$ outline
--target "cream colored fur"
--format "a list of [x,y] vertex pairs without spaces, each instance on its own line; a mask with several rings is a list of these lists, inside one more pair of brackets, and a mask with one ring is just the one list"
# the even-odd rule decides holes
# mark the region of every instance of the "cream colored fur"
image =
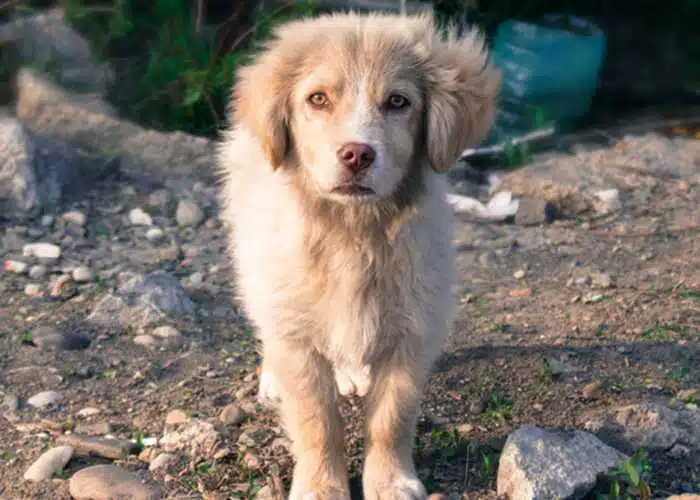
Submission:
[[[340,14],[286,24],[250,67],[240,70],[233,97],[232,126],[225,134],[218,161],[223,176],[222,203],[232,231],[231,247],[240,299],[264,346],[260,397],[278,401],[282,419],[293,443],[295,466],[290,499],[349,499],[342,423],[338,408],[338,395],[365,394],[367,414],[363,492],[367,499],[423,499],[427,495],[416,475],[411,455],[418,408],[426,379],[450,326],[455,301],[451,290],[455,273],[452,239],[453,212],[447,203],[445,175],[461,151],[483,137],[492,119],[499,77],[488,63],[479,36],[443,40],[430,17]],[[335,153],[342,144],[353,141],[369,144],[377,151],[376,159],[362,182],[372,194],[339,195],[335,188],[344,181]],[[322,90],[330,103],[320,110],[310,105],[309,95]],[[397,93],[410,103],[400,110],[387,110],[386,101]]]

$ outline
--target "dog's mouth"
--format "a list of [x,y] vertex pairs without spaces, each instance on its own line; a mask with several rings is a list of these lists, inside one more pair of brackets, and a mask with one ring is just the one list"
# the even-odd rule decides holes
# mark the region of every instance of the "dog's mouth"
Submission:
[[375,194],[374,190],[365,186],[360,185],[356,184],[346,184],[334,188],[331,192],[334,194],[344,196],[369,196]]

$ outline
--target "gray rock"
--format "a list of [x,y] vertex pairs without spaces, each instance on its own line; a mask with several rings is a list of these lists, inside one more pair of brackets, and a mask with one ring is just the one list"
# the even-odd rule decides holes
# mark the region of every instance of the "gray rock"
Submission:
[[613,448],[606,445],[593,435],[582,431],[566,432],[547,431],[530,425],[524,425],[508,437],[499,462],[497,482],[497,493],[513,500],[581,499],[595,486],[598,476],[617,464],[623,455]]
[[245,418],[245,412],[237,405],[232,403],[223,408],[219,416],[219,421],[227,425],[237,425],[241,423]]
[[72,447],[68,446],[58,446],[43,453],[27,470],[24,475],[24,480],[34,482],[38,482],[52,478],[56,471],[62,470],[72,458],[74,451]]
[[48,269],[43,265],[33,265],[29,270],[28,275],[31,279],[36,280],[40,280],[46,277],[48,273]]
[[556,218],[556,207],[553,203],[537,198],[524,197],[519,200],[519,204],[515,216],[515,224],[527,226],[553,222]]
[[20,57],[26,64],[39,65],[48,69],[52,68],[51,74],[60,84],[84,91],[103,93],[111,77],[104,65],[95,65],[88,41],[64,22],[65,15],[62,9],[52,9],[38,14],[20,17],[9,23],[0,26],[0,39],[15,42]]
[[613,276],[608,273],[597,272],[592,274],[591,275],[591,285],[596,288],[600,288],[605,289],[611,288],[615,286],[615,280]]
[[16,395],[12,394],[6,394],[3,398],[2,406],[4,410],[11,412],[16,412],[20,409],[21,405],[20,400]]
[[196,202],[188,199],[184,199],[179,202],[177,207],[175,216],[178,225],[185,227],[191,226],[195,227],[201,224],[204,219],[204,212]]
[[88,321],[102,326],[113,326],[117,324],[145,327],[159,321],[170,314],[183,315],[190,315],[194,313],[195,308],[194,304],[181,287],[179,280],[170,274],[163,271],[158,271],[145,275],[133,275],[120,285],[116,291],[105,296],[96,305],[93,311],[88,317]]
[[28,399],[27,402],[30,406],[40,409],[46,408],[50,406],[54,406],[59,404],[63,399],[60,393],[53,391],[44,391],[39,393],[38,393]]
[[682,445],[696,452],[700,451],[700,412],[687,408],[674,409],[655,403],[640,403],[626,406],[597,415],[586,423],[586,428],[596,433],[604,441],[624,451],[631,453],[643,448],[650,452],[657,451],[668,451],[676,445]]
[[153,329],[152,334],[155,336],[162,338],[174,338],[181,337],[181,332],[173,326],[167,325],[163,325]]
[[166,471],[178,460],[178,456],[176,454],[168,453],[161,453],[153,459],[149,465],[149,472],[157,472]]
[[143,483],[137,475],[113,465],[95,465],[76,472],[69,480],[69,492],[75,500],[154,500],[162,498],[162,493],[153,485]]
[[90,344],[90,339],[84,336],[70,332],[51,327],[38,327],[32,333],[32,340],[35,345],[43,349],[78,350],[86,349]]
[[152,347],[156,344],[156,340],[153,336],[146,334],[138,335],[133,338],[133,342],[138,345],[146,347]]

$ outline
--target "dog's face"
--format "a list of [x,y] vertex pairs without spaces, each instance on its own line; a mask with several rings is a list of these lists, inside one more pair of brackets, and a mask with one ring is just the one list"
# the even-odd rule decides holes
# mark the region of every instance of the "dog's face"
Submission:
[[492,119],[498,76],[487,64],[478,38],[442,41],[430,17],[362,16],[350,14],[325,17],[288,24],[279,31],[278,36],[250,67],[242,69],[234,92],[235,102],[234,121],[248,128],[259,141],[273,168],[286,168],[301,181],[300,185],[317,196],[343,203],[370,202],[390,198],[411,170],[425,166],[439,173],[450,169],[461,151],[484,136]]

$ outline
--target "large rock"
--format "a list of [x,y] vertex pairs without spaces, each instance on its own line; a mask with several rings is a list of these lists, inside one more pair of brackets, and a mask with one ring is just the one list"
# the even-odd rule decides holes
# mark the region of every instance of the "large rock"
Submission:
[[162,492],[154,486],[142,482],[137,475],[113,465],[95,465],[78,471],[70,478],[69,485],[70,495],[77,500],[154,500],[163,498]]
[[674,409],[655,403],[650,402],[630,405],[597,414],[588,420],[585,425],[587,429],[598,434],[601,439],[620,449],[631,453],[643,448],[649,451],[668,451],[675,446],[679,445],[700,452],[700,411],[685,408]]
[[40,131],[43,135],[58,138],[98,156],[119,158],[121,171],[129,176],[158,184],[164,179],[195,177],[215,181],[214,161],[215,145],[213,141],[179,132],[165,133],[145,129],[131,122],[121,120],[102,109],[100,104],[88,101],[83,95],[56,90],[54,86],[31,71],[20,71],[17,80],[17,95],[16,114],[32,131]]
[[108,166],[104,160],[82,153],[60,140],[51,140],[31,132],[17,119],[4,115],[0,115],[0,218],[8,219],[30,217],[36,215],[42,210],[50,210],[59,203],[84,190],[88,183],[103,175]]
[[59,446],[50,449],[45,452],[28,468],[23,477],[26,481],[37,482],[43,481],[52,478],[55,473],[62,470],[68,463],[72,457],[74,452],[73,448],[69,446]]
[[530,425],[524,425],[508,438],[499,462],[497,485],[498,494],[506,496],[512,500],[522,500],[575,499],[582,498],[595,486],[598,476],[617,464],[622,456],[618,451],[606,445],[591,434],[582,431],[566,432],[547,431]]
[[167,430],[159,442],[160,447],[167,452],[184,452],[193,460],[198,461],[211,459],[216,457],[224,448],[226,433],[224,427],[212,423],[196,419],[192,419]]
[[29,65],[40,68],[49,73],[62,85],[82,91],[104,93],[111,78],[111,73],[105,69],[105,64],[97,64],[91,52],[89,42],[65,23],[65,12],[61,9],[52,9],[35,15],[17,17],[12,21],[0,27],[0,42],[12,43],[16,46],[21,64]]
[[88,317],[88,321],[104,326],[111,326],[120,325],[142,327],[154,324],[170,314],[183,315],[189,315],[194,313],[195,307],[192,301],[183,290],[178,279],[169,273],[162,271],[158,271],[143,275],[134,274],[127,277],[114,293],[108,294],[97,303],[93,311]]

